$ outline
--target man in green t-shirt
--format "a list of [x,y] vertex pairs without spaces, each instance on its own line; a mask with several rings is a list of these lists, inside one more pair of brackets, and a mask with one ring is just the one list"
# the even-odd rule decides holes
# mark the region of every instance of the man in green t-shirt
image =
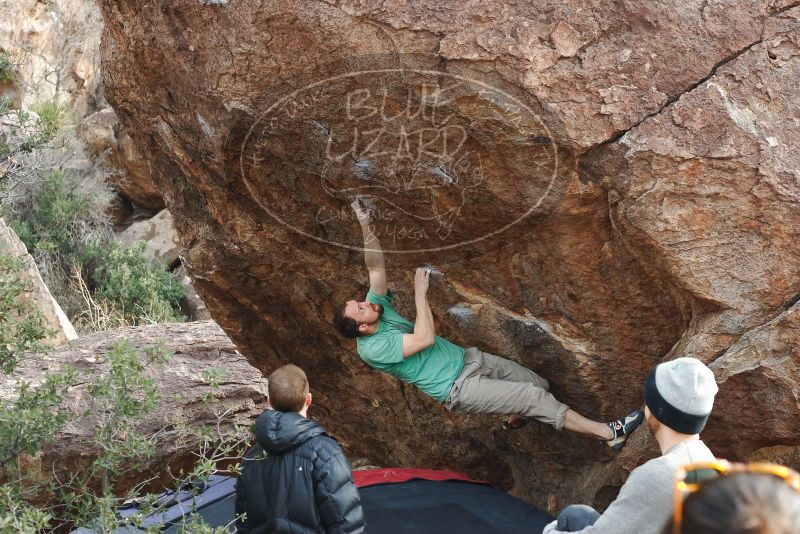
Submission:
[[351,204],[362,227],[366,262],[369,274],[370,288],[364,301],[349,300],[334,316],[334,326],[345,337],[357,339],[358,354],[367,364],[415,386],[453,412],[509,415],[504,428],[521,428],[532,418],[552,425],[558,430],[565,429],[602,439],[617,451],[623,447],[629,434],[643,422],[642,410],[636,410],[624,417],[608,423],[590,420],[557,400],[548,390],[548,381],[530,370],[512,361],[471,348],[464,349],[436,335],[431,311],[427,299],[430,269],[417,269],[415,276],[415,296],[416,318],[413,323],[403,317],[394,309],[392,292],[388,290],[383,251],[379,241],[370,228],[370,215],[358,199]]

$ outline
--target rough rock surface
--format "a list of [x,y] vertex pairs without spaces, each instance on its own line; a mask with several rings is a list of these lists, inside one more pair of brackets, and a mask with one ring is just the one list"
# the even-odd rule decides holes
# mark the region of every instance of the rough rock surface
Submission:
[[184,286],[184,298],[180,301],[180,306],[183,312],[193,321],[202,321],[212,319],[210,312],[205,304],[194,288],[190,277],[186,271],[185,267],[181,263],[173,272],[173,276]]
[[80,126],[81,135],[97,157],[116,170],[109,175],[120,195],[135,205],[147,209],[160,209],[164,207],[162,196],[153,184],[150,167],[140,156],[129,135],[120,127],[114,110],[109,107],[100,110],[83,119]]
[[[644,430],[615,458],[597,443],[538,425],[513,434],[492,432],[497,420],[450,415],[414,390],[361,364],[351,343],[337,338],[328,322],[337,304],[366,291],[359,230],[347,207],[355,192],[367,195],[379,218],[375,228],[388,250],[389,273],[401,312],[412,313],[409,266],[432,261],[447,273],[430,291],[439,332],[455,341],[512,357],[550,378],[556,394],[578,411],[604,420],[641,404],[641,382],[651,367],[664,358],[689,354],[712,363],[749,331],[780,315],[800,290],[798,172],[798,9],[790,2],[608,2],[574,3],[438,2],[436,10],[419,3],[365,1],[223,2],[158,1],[145,7],[118,0],[99,1],[106,23],[102,49],[106,95],[150,166],[175,221],[197,289],[222,326],[253,364],[265,371],[289,360],[309,371],[318,415],[355,457],[364,456],[381,465],[446,466],[495,482],[552,511],[569,502],[608,503],[631,468],[656,453]],[[711,444],[735,456],[800,444],[800,433],[790,425],[776,426],[759,440],[726,446],[727,437],[747,428],[735,388],[758,379],[759,367],[742,367],[722,388],[718,414],[729,428],[708,433]],[[797,366],[769,368],[796,382]],[[783,405],[798,418],[800,411],[786,396]]]
[[151,218],[133,223],[123,231],[117,234],[116,238],[125,245],[133,246],[141,242],[145,242],[144,257],[163,264],[169,267],[180,261],[181,245],[169,211],[164,209]]
[[762,42],[716,71],[715,75],[659,114],[626,133],[618,142],[586,155],[584,162],[607,183],[612,222],[626,241],[634,243],[643,263],[668,275],[680,291],[690,294],[695,318],[673,351],[692,354],[707,360],[716,356],[746,330],[766,321],[800,290],[800,247],[796,240],[800,219],[800,155],[797,151],[797,92],[792,80],[798,75],[798,24],[791,12],[768,20]]
[[[251,366],[217,324],[212,321],[165,324],[116,329],[85,336],[78,341],[49,353],[26,358],[14,378],[37,384],[43,379],[43,371],[55,372],[70,366],[86,379],[70,389],[64,404],[75,416],[53,443],[28,462],[29,467],[40,469],[47,475],[54,469],[56,473],[75,472],[90,465],[97,453],[90,441],[96,425],[95,414],[83,415],[91,401],[85,386],[89,381],[107,368],[103,356],[114,342],[125,338],[136,348],[152,347],[161,342],[175,353],[167,365],[152,365],[145,370],[145,375],[155,380],[161,398],[156,407],[136,428],[139,433],[148,436],[161,432],[155,442],[155,455],[120,480],[118,489],[127,489],[147,476],[160,476],[167,482],[164,459],[168,458],[174,474],[192,464],[198,447],[198,438],[174,430],[174,425],[181,423],[197,431],[217,424],[217,412],[229,411],[221,423],[221,432],[227,433],[236,425],[247,425],[266,408],[266,380],[259,371]],[[210,367],[221,367],[226,370],[214,394],[218,402],[213,404],[202,401],[212,391],[201,374]],[[0,384],[0,396],[9,397],[13,391],[13,380],[6,377]]]
[[4,219],[0,218],[0,247],[4,253],[8,253],[15,257],[20,258],[26,270],[21,275],[24,281],[31,286],[32,290],[29,296],[20,298],[29,298],[43,314],[47,328],[54,332],[43,341],[52,346],[57,346],[79,337],[69,319],[51,293],[42,278],[34,260],[29,254],[25,245],[11,228],[6,225]]
[[[800,302],[777,317],[745,334],[711,365],[721,387],[718,403],[724,406],[736,406],[738,410],[721,410],[714,414],[707,433],[725,455],[743,458],[753,455],[763,457],[766,449],[778,445],[798,445],[797,437],[800,431],[800,373],[797,366],[800,361]],[[782,454],[775,451],[775,459],[798,466],[798,458],[784,459]],[[728,428],[736,427],[736,432],[729,434]]]
[[36,124],[40,117],[34,112],[27,112],[23,114],[18,111],[9,111],[0,118],[0,136],[7,144],[19,144],[35,132]]
[[117,145],[116,150],[116,161],[122,172],[115,177],[115,182],[123,196],[131,201],[134,205],[153,210],[163,208],[165,204],[162,195],[153,182],[151,165],[140,155],[129,134],[122,128],[118,128],[115,133]]
[[109,107],[100,110],[87,116],[81,121],[80,128],[81,136],[96,156],[101,156],[110,152],[114,149],[116,142],[114,134],[114,129],[118,122],[114,109]]

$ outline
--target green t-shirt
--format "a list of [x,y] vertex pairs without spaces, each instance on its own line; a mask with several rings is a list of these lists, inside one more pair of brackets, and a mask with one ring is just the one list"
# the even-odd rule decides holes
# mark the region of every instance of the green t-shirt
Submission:
[[372,367],[390,374],[417,387],[425,393],[438,401],[444,401],[448,396],[453,383],[463,368],[464,362],[464,349],[438,336],[433,345],[407,358],[402,357],[402,335],[413,333],[414,324],[398,314],[392,306],[393,295],[389,290],[386,295],[378,295],[370,290],[367,294],[366,300],[371,303],[382,304],[384,308],[377,331],[371,335],[359,337],[357,341],[357,349],[362,360]]

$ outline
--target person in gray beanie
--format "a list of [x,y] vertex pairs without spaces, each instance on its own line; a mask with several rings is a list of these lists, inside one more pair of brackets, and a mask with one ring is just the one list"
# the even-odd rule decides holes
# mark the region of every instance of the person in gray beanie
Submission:
[[691,463],[716,461],[714,455],[700,439],[699,435],[708,420],[718,388],[712,371],[697,359],[685,357],[658,364],[644,383],[645,416],[648,427],[658,442],[662,455],[633,470],[616,498],[602,515],[587,505],[573,505],[562,510],[557,519],[545,527],[542,534],[578,533],[583,534],[660,534],[672,515],[674,483],[677,468]]

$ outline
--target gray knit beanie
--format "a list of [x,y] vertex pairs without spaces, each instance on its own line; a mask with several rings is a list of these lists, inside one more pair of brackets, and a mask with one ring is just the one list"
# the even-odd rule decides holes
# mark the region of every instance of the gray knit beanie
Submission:
[[683,357],[657,365],[645,382],[645,403],[658,421],[677,432],[691,435],[701,433],[712,410],[713,402],[718,389],[713,372],[696,358]]

